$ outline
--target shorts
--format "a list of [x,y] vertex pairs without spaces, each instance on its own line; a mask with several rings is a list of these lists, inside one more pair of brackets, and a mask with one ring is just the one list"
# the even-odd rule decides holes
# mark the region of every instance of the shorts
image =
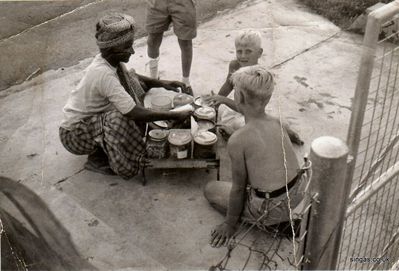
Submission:
[[193,0],[149,0],[147,6],[146,27],[146,31],[151,34],[160,33],[167,31],[171,22],[173,22],[173,27],[175,35],[181,40],[191,40],[195,38],[197,33],[196,10]]
[[[242,219],[247,222],[256,224],[266,226],[277,224],[290,220],[290,208],[292,210],[299,205],[299,203],[303,200],[304,194],[304,187],[306,183],[304,180],[304,175],[297,177],[299,178],[295,185],[289,190],[290,202],[288,202],[288,198],[286,192],[276,197],[270,198],[263,198],[257,196],[255,190],[249,187],[247,189],[246,203],[243,212]],[[262,215],[262,219],[258,220]]]

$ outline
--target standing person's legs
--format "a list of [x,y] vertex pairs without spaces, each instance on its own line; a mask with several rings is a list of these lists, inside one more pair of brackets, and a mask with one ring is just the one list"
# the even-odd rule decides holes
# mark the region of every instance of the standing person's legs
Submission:
[[147,43],[147,51],[149,59],[148,63],[150,71],[150,77],[158,79],[159,75],[158,70],[158,66],[160,51],[159,51],[162,41],[163,37],[163,33],[168,30],[171,20],[168,10],[167,1],[163,0],[153,0],[152,2],[147,4],[146,17],[146,25],[145,27],[148,34]]
[[181,51],[182,75],[182,82],[189,86],[190,86],[190,74],[193,55],[193,51],[192,40],[197,36],[196,8],[193,0],[174,0],[169,2],[169,9],[171,17],[173,24],[174,31],[178,39],[179,44]]
[[149,58],[149,62],[150,76],[152,78],[158,79],[159,77],[158,64],[159,62],[160,48],[162,42],[163,36],[163,32],[161,33],[149,33],[147,40],[147,53]]
[[189,80],[193,55],[193,53],[192,40],[184,40],[178,39],[179,44],[181,51],[181,55],[182,71],[183,81],[186,85],[190,86],[190,82]]

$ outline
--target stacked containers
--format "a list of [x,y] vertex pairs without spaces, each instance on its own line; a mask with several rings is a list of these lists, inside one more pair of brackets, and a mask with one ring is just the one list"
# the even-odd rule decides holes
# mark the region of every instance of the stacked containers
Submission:
[[170,151],[170,157],[176,159],[180,159],[191,158],[191,148],[192,138],[190,130],[182,129],[172,129],[169,134],[168,139]]
[[172,99],[167,96],[153,96],[151,100],[151,107],[153,110],[164,111],[169,111],[171,108],[172,110]]
[[148,157],[151,158],[159,159],[166,158],[168,153],[168,146],[167,137],[169,132],[168,130],[154,129],[149,132],[149,136],[146,147]]
[[217,136],[213,133],[208,131],[199,131],[194,137],[194,158],[201,158],[206,159],[211,158],[215,158],[215,148],[217,140]]

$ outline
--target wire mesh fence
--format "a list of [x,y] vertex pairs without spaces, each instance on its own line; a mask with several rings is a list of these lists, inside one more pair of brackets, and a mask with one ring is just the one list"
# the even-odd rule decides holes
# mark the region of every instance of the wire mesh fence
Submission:
[[398,184],[399,178],[399,60],[398,26],[399,1],[394,1],[384,9],[371,14],[369,18],[372,22],[367,25],[368,31],[372,35],[378,36],[378,40],[365,39],[363,59],[369,57],[371,61],[363,61],[372,67],[372,72],[364,78],[364,73],[359,75],[358,85],[364,84],[365,80],[370,80],[369,89],[356,89],[362,91],[363,103],[360,107],[361,123],[357,128],[359,135],[352,149],[355,163],[350,168],[350,176],[352,180],[351,194],[346,219],[344,223],[343,236],[338,259],[338,269],[388,269],[399,259],[399,234],[398,230],[399,224],[399,188]]

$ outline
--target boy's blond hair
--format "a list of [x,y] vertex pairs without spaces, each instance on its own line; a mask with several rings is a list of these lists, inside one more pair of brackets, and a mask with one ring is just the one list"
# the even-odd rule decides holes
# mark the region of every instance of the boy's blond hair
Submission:
[[243,30],[239,32],[235,39],[235,46],[242,45],[253,45],[259,48],[261,48],[261,35],[259,31],[249,29],[247,30]]
[[258,100],[263,103],[264,102],[268,102],[273,92],[274,88],[274,81],[273,76],[264,66],[260,65],[255,65],[241,68],[232,74],[231,80],[236,90],[241,92],[246,96],[250,98]]

